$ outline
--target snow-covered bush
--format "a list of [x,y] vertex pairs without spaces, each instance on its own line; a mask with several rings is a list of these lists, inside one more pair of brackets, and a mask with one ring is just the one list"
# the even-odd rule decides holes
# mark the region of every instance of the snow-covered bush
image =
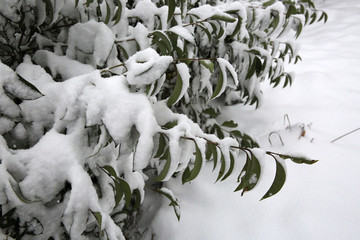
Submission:
[[262,1],[136,0],[41,0],[4,0],[0,9],[0,134],[0,193],[1,215],[0,227],[9,235],[18,239],[114,239],[137,238],[133,226],[139,208],[145,196],[145,187],[161,194],[170,199],[176,214],[180,218],[177,200],[164,183],[172,177],[181,177],[184,184],[195,179],[205,162],[212,162],[219,173],[217,180],[223,180],[233,173],[235,164],[244,164],[243,170],[239,174],[237,191],[247,192],[255,187],[261,173],[260,162],[265,154],[273,157],[276,164],[276,174],[273,184],[262,199],[275,195],[285,183],[285,158],[295,162],[311,164],[315,162],[304,157],[287,155],[261,150],[255,141],[237,129],[237,124],[231,120],[220,123],[216,120],[224,103],[261,104],[261,91],[259,83],[266,80],[275,85],[290,85],[294,76],[284,71],[284,61],[295,62],[300,59],[294,39],[298,37],[305,25],[328,18],[325,13],[316,9],[311,0],[285,1]]

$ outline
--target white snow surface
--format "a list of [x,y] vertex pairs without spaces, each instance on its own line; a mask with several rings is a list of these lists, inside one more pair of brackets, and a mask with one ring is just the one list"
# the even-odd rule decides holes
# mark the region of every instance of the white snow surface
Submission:
[[[248,239],[252,240],[291,239],[306,240],[319,239],[347,239],[352,240],[359,239],[360,209],[358,202],[360,191],[357,185],[360,181],[359,169],[360,165],[358,157],[360,153],[360,130],[331,143],[333,139],[360,127],[360,24],[360,2],[356,0],[339,1],[333,0],[318,1],[317,7],[326,11],[330,17],[325,26],[321,23],[306,27],[299,39],[301,45],[300,54],[303,60],[294,67],[287,66],[287,70],[295,71],[296,78],[291,88],[270,88],[268,82],[263,83],[264,101],[262,106],[255,111],[253,107],[240,105],[227,107],[222,118],[231,118],[239,123],[239,129],[255,137],[264,149],[286,153],[304,153],[311,158],[321,160],[313,165],[299,165],[287,160],[287,180],[282,190],[276,195],[263,201],[259,201],[271,185],[275,172],[275,164],[271,158],[261,162],[263,175],[258,185],[253,191],[245,193],[243,197],[233,191],[236,187],[235,173],[225,181],[214,184],[217,172],[212,173],[210,164],[206,165],[199,177],[190,184],[181,185],[181,179],[173,179],[164,186],[172,190],[181,207],[181,218],[178,222],[172,208],[168,206],[168,201],[163,200],[163,204],[152,223],[156,239],[189,240],[201,239],[212,240],[224,239],[229,240]],[[277,134],[271,135],[272,147],[269,142],[269,134],[273,131],[279,132],[285,145],[283,147]],[[286,113],[290,120],[290,124],[283,119]],[[240,172],[242,165],[238,164],[234,167]],[[304,129],[305,137],[299,137]]]

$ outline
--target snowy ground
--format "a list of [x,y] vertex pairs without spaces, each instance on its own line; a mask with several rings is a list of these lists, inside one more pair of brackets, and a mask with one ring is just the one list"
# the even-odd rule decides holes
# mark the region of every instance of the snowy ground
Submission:
[[[268,200],[258,201],[271,184],[274,173],[274,163],[269,158],[269,163],[265,165],[263,171],[267,173],[255,189],[241,197],[239,193],[233,193],[235,186],[235,177],[213,185],[216,178],[209,166],[194,183],[183,185],[175,181],[168,184],[180,201],[181,207],[181,222],[177,221],[172,209],[165,200],[153,223],[157,239],[185,240],[292,239],[360,239],[360,207],[359,203],[360,193],[360,160],[360,130],[333,143],[330,141],[345,133],[360,127],[360,0],[325,0],[318,7],[327,11],[329,18],[328,23],[308,27],[300,38],[302,62],[293,67],[297,77],[292,87],[284,89],[278,88],[272,89],[264,85],[264,105],[256,111],[250,107],[234,106],[227,109],[224,115],[231,117],[239,123],[241,129],[256,137],[264,148],[280,152],[300,152],[320,161],[312,166],[295,164],[289,161],[287,165],[287,181],[281,192]],[[268,135],[273,131],[278,131],[285,143],[283,147],[275,134],[271,134],[272,146],[268,140]],[[285,113],[289,116],[292,130],[286,129],[289,124],[284,122]],[[300,138],[302,125],[306,131],[305,136]]]

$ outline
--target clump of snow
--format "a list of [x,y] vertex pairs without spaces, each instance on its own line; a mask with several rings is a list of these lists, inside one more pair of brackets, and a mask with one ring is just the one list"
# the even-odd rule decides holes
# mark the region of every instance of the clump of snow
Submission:
[[171,56],[160,56],[155,50],[151,48],[146,49],[138,52],[129,58],[125,63],[127,70],[126,74],[128,83],[132,85],[145,85],[150,84],[159,79],[164,73],[173,59]]
[[86,63],[90,63],[93,67],[100,66],[104,66],[111,51],[115,40],[114,34],[109,27],[103,23],[92,20],[85,23],[78,23],[73,26],[69,29],[68,43],[68,47],[65,55],[71,59],[75,59],[81,62]]

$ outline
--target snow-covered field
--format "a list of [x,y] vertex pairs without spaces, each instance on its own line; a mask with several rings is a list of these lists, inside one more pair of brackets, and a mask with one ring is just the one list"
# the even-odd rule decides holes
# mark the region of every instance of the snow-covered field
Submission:
[[[301,47],[300,54],[304,61],[291,68],[297,76],[291,88],[283,89],[279,88],[271,89],[266,82],[263,87],[264,95],[264,103],[257,111],[250,107],[236,106],[228,107],[224,114],[238,122],[241,129],[255,137],[263,148],[279,152],[300,152],[320,161],[313,166],[295,164],[289,161],[287,165],[287,180],[282,190],[275,196],[263,201],[259,201],[271,184],[274,173],[275,165],[271,159],[263,165],[265,174],[255,189],[241,197],[239,192],[232,193],[236,186],[235,176],[220,183],[213,184],[217,175],[211,172],[210,165],[202,171],[201,176],[192,183],[182,186],[180,182],[174,180],[169,183],[181,205],[181,219],[179,223],[165,198],[161,207],[152,223],[157,239],[185,240],[292,239],[359,239],[360,233],[360,189],[359,185],[360,181],[360,130],[331,143],[335,138],[360,127],[360,0],[324,0],[318,4],[319,9],[325,9],[329,16],[328,24],[319,23],[305,29],[299,40]],[[270,135],[272,147],[269,142],[269,136],[272,131],[278,132],[284,143],[283,147],[276,132]],[[289,118],[291,126],[288,121],[284,122],[285,114]],[[300,138],[303,128],[306,134]]]

